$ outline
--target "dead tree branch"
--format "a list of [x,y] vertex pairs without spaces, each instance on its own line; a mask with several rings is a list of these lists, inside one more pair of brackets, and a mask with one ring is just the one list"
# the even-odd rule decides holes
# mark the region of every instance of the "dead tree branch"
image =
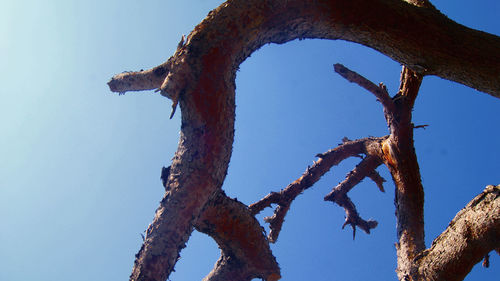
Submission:
[[355,238],[356,230],[356,225],[368,234],[369,234],[371,229],[375,228],[378,223],[372,219],[367,221],[361,218],[350,198],[346,195],[352,188],[363,180],[367,176],[375,174],[377,178],[381,178],[375,169],[382,164],[382,160],[376,156],[369,155],[361,161],[356,167],[356,168],[349,173],[344,181],[340,183],[323,199],[326,201],[331,201],[336,203],[345,209],[346,215],[345,224],[341,227],[343,228],[347,225],[351,225],[353,232],[353,239]]
[[165,79],[167,74],[169,73],[169,62],[167,62],[148,70],[143,70],[135,72],[125,72],[115,75],[112,80],[108,82],[108,87],[109,85],[111,91],[115,92],[124,93],[128,91],[139,91],[155,89],[159,88]]
[[375,170],[376,167],[382,164],[382,160],[373,154],[377,147],[381,148],[381,144],[387,137],[380,138],[368,138],[352,141],[347,141],[335,148],[324,153],[316,155],[319,159],[312,166],[308,167],[302,176],[298,179],[279,192],[273,192],[268,195],[259,201],[249,206],[251,213],[256,214],[272,204],[278,205],[272,217],[266,217],[264,220],[270,224],[269,240],[274,243],[278,238],[283,222],[292,202],[297,196],[317,182],[321,177],[333,167],[349,157],[357,157],[361,154],[367,155],[356,168],[354,171],[349,174],[344,182],[337,188],[324,199],[326,200],[333,201],[346,209],[346,222],[343,227],[349,223],[355,231],[355,226],[358,226],[367,233],[378,224],[374,221],[366,221],[360,218],[351,200],[347,197],[346,193],[366,176],[370,175],[376,179],[377,185],[382,183],[383,180]]
[[394,98],[396,107],[394,111],[385,110],[387,122],[391,131],[391,135],[382,147],[386,159],[385,163],[391,173],[396,187],[395,198],[397,225],[397,233],[399,241],[396,245],[398,260],[397,274],[400,280],[409,275],[412,270],[411,260],[425,248],[424,219],[424,193],[417,158],[414,147],[413,136],[414,125],[411,123],[413,107],[423,76],[403,66],[400,88],[397,94]]
[[226,196],[223,191],[219,191],[207,204],[195,224],[195,228],[199,231],[210,235],[218,244],[221,251],[221,257],[210,274],[204,279],[205,281],[246,280],[250,281],[254,278],[261,278],[268,281],[280,280],[280,269],[269,247],[269,243],[258,221],[250,213],[247,206],[237,201]]
[[372,93],[383,106],[383,108],[392,111],[394,110],[394,104],[386,88],[381,82],[378,86],[364,77],[340,64],[335,64],[334,69],[337,73],[350,82],[357,84],[371,93]]
[[334,68],[336,72],[349,81],[357,84],[374,94],[383,106],[385,117],[391,134],[383,143],[381,147],[381,158],[390,171],[396,187],[395,198],[398,241],[396,246],[398,255],[398,267],[397,271],[399,279],[402,280],[412,272],[413,265],[410,261],[425,248],[423,211],[424,195],[418,164],[413,143],[413,131],[414,127],[411,122],[412,110],[423,76],[406,67],[402,68],[400,87],[398,93],[391,99],[384,85],[377,86],[365,78],[337,63]]
[[[423,221],[423,189],[421,185],[418,165],[413,145],[413,130],[416,126],[411,123],[411,113],[422,80],[422,76],[403,66],[400,88],[397,94],[391,101],[387,100],[388,95],[382,86],[378,87],[358,74],[337,63],[335,70],[346,79],[359,85],[373,93],[384,107],[384,112],[391,134],[382,144],[383,159],[390,171],[396,186],[396,213],[398,224],[398,233],[399,243],[397,243],[398,265],[397,273],[400,280],[462,280],[470,271],[474,265],[487,256],[489,252],[499,248],[500,242],[500,204],[498,200],[500,193],[500,186],[488,186],[485,191],[470,202],[463,210],[459,212],[445,232],[435,239],[431,247],[425,251]],[[356,182],[357,176],[338,185],[346,184],[348,190],[352,181]],[[342,196],[335,189],[329,196]],[[346,205],[353,204],[348,200]]]
[[458,212],[445,231],[433,241],[432,246],[414,258],[415,268],[414,275],[421,280],[436,281],[441,280],[456,281],[463,280],[475,264],[480,262],[489,252],[500,248],[500,185],[496,186],[490,185],[484,191],[469,202],[465,208]]
[[[166,63],[154,69],[137,73],[124,73],[114,77],[109,84],[110,88],[121,93],[126,91],[157,87],[158,81],[165,77],[161,87],[161,94],[172,99],[174,110],[178,102],[182,110],[182,122],[179,146],[171,166],[170,175],[166,183],[167,191],[156,212],[155,218],[148,230],[146,239],[137,256],[130,280],[164,281],[171,272],[193,228],[194,223],[211,197],[221,186],[226,174],[231,153],[234,133],[234,85],[236,69],[253,51],[268,43],[283,43],[300,38],[340,39],[359,43],[373,48],[416,71],[420,74],[435,75],[467,85],[500,98],[500,42],[500,38],[490,34],[469,29],[450,20],[433,8],[420,8],[399,0],[345,1],[341,0],[319,1],[277,0],[270,1],[252,0],[230,0],[211,12],[190,34]],[[388,152],[395,151],[399,147],[387,141]],[[405,169],[399,174],[392,173],[394,179],[404,179]],[[395,162],[383,161],[388,165],[401,163],[396,152]]]
[[[234,280],[249,281],[255,278],[262,278],[263,280],[272,281],[280,279],[280,269],[272,253],[267,239],[260,224],[250,212],[247,206],[236,200],[227,197],[223,190],[219,190],[208,201],[194,225],[197,230],[210,236],[217,242],[221,251],[221,257],[210,274],[203,280],[208,281],[215,281]],[[161,171],[161,176],[162,184],[167,192],[167,187],[166,183],[170,176],[170,167],[163,167]]]

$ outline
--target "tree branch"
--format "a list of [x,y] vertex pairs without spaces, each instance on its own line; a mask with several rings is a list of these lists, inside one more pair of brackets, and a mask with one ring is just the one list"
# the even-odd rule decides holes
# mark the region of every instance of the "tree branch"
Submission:
[[[400,89],[392,100],[383,86],[377,86],[365,78],[341,65],[337,64],[334,69],[346,79],[359,85],[374,94],[384,107],[384,114],[390,130],[390,136],[382,142],[381,150],[382,155],[377,159],[382,159],[390,171],[396,187],[396,195],[395,202],[396,208],[398,243],[396,244],[398,260],[398,266],[397,271],[399,279],[402,280],[410,277],[414,265],[411,262],[415,256],[425,249],[423,212],[424,194],[421,182],[418,164],[413,144],[413,131],[414,127],[411,121],[413,107],[423,76],[406,67],[402,68]],[[381,151],[375,150],[374,154]]]
[[436,281],[440,280],[455,281],[463,280],[470,271],[474,265],[481,261],[488,253],[500,247],[500,185],[496,186],[489,185],[484,191],[469,202],[465,208],[460,211],[450,223],[446,230],[438,237],[433,242],[430,248],[424,251],[414,259],[416,270],[416,274],[420,280]]
[[375,95],[378,101],[382,103],[383,107],[391,111],[394,110],[394,103],[391,98],[386,88],[381,82],[378,86],[364,77],[342,65],[338,63],[334,65],[334,69],[337,73],[350,82],[355,83]]
[[166,62],[149,70],[143,70],[135,72],[125,72],[115,75],[108,83],[110,90],[114,92],[124,93],[128,91],[139,91],[155,89],[159,88],[165,79],[169,72],[169,61]]
[[356,226],[357,226],[369,234],[371,229],[375,228],[378,223],[373,220],[366,221],[359,216],[354,204],[347,195],[347,194],[353,187],[359,183],[366,177],[374,174],[378,175],[377,179],[382,177],[374,170],[383,162],[380,158],[376,156],[369,155],[360,162],[347,176],[345,180],[337,185],[329,194],[324,197],[324,201],[331,201],[336,203],[345,209],[346,215],[345,223],[342,228],[349,224],[353,230],[353,239],[355,238]]
[[226,196],[223,191],[219,191],[207,204],[195,224],[196,229],[211,236],[218,244],[221,250],[221,257],[210,274],[204,279],[205,281],[246,280],[250,281],[254,278],[261,278],[268,281],[278,280],[280,277],[280,270],[275,258],[272,254],[268,241],[265,236],[259,223],[250,213],[246,205],[239,202]]
[[[254,278],[261,278],[268,281],[278,280],[280,277],[280,270],[275,258],[272,253],[265,235],[259,223],[250,212],[247,206],[234,199],[227,197],[223,190],[219,190],[208,201],[194,225],[197,230],[210,236],[217,242],[221,251],[221,257],[212,271],[208,276],[204,278],[205,281],[246,280],[250,281]],[[161,179],[163,185],[168,192],[166,183],[170,176],[170,167],[163,167],[161,171]]]
[[[266,43],[281,43],[298,38],[316,38],[341,39],[356,42],[373,48],[419,72],[437,76],[464,84],[497,97],[500,97],[500,82],[496,82],[500,72],[500,38],[484,32],[473,30],[453,22],[434,8],[428,1],[418,0],[405,0],[413,4],[424,3],[418,8],[399,0],[376,0],[368,2],[360,0],[345,2],[339,0],[335,1],[303,3],[291,0],[283,0],[272,3],[259,3],[255,1],[230,1],[212,12],[207,19],[194,30],[199,35],[208,28],[213,32],[221,26],[217,20],[223,18],[229,26],[233,26],[234,30],[230,31],[219,29],[219,36],[213,38],[220,43],[226,38],[225,33],[231,32],[237,34],[233,43],[228,45],[249,48],[243,52],[247,55]],[[255,35],[253,40],[244,37],[245,33]],[[245,19],[245,27],[238,23],[239,19]],[[247,14],[250,8],[256,10],[251,14]],[[256,16],[256,21],[247,22]],[[282,26],[282,32],[275,32]],[[231,12],[235,16],[227,16]],[[312,21],[315,25],[307,25]],[[261,44],[254,41],[263,41]],[[122,88],[119,92],[125,92]]]
[[320,159],[311,166],[307,168],[303,175],[298,179],[279,192],[272,192],[261,200],[249,206],[250,212],[255,215],[273,204],[278,204],[273,216],[264,218],[270,225],[269,240],[274,243],[278,238],[283,222],[292,202],[297,196],[317,182],[320,178],[334,166],[349,157],[357,157],[361,154],[369,155],[358,165],[354,171],[349,174],[342,185],[324,198],[335,202],[346,209],[346,222],[343,227],[349,223],[352,227],[359,226],[366,232],[369,233],[371,228],[376,227],[376,222],[372,221],[366,221],[360,218],[351,200],[347,197],[346,193],[364,178],[369,175],[375,178],[379,185],[382,183],[380,175],[373,170],[383,162],[376,155],[375,151],[381,151],[381,144],[387,137],[381,138],[368,138],[352,141],[347,140],[339,146],[324,153],[316,155]]
[[395,198],[398,242],[396,246],[398,261],[397,273],[400,280],[402,280],[411,274],[413,266],[411,260],[425,248],[424,217],[424,194],[413,138],[413,131],[414,127],[411,122],[413,106],[422,81],[422,76],[406,67],[403,67],[399,92],[394,98],[395,102],[395,111],[385,110],[387,122],[392,133],[382,147],[385,157],[385,163],[391,173],[396,187]]

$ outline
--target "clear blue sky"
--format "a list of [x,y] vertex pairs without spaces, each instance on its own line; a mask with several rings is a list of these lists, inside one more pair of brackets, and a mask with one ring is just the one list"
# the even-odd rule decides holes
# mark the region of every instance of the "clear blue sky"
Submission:
[[[168,165],[177,146],[180,114],[169,120],[171,102],[152,91],[119,95],[109,92],[106,82],[116,73],[153,67],[172,55],[182,34],[186,34],[222,1],[200,0],[108,1],[6,0],[0,10],[0,133],[0,281],[49,281],[128,280],[136,253],[142,242],[140,234],[152,220],[163,192],[159,177],[161,168]],[[335,74],[331,65],[339,62],[377,82],[384,82],[393,94],[398,88],[399,64],[366,47],[341,41],[303,40],[281,45],[266,45],[242,64],[237,77],[237,106],[236,139],[228,176],[223,188],[229,195],[249,204],[295,180],[315,159],[314,155],[336,146],[345,135],[351,139],[388,134],[381,108],[373,96]],[[488,184],[500,184],[500,114],[500,100],[461,85],[433,77],[426,77],[414,109],[414,123],[430,125],[415,132],[415,143],[426,193],[426,228],[427,246],[445,228],[456,213]],[[323,201],[323,197],[357,162],[350,159],[293,202],[279,240],[272,248],[282,269],[283,280],[395,280],[395,248],[394,186],[388,181],[384,195],[369,181],[363,183],[350,193],[362,216],[379,220],[379,225],[369,236],[359,230],[355,242],[350,229],[341,230],[345,212],[340,207]],[[463,25],[500,35],[500,4],[497,0],[449,1],[432,1],[442,12]],[[217,245],[205,235],[194,233],[171,279],[175,281],[199,280],[209,272],[219,255]],[[494,253],[489,270],[476,266],[466,280],[497,280],[500,275],[500,258]],[[380,173],[390,180],[386,169],[380,166]]]

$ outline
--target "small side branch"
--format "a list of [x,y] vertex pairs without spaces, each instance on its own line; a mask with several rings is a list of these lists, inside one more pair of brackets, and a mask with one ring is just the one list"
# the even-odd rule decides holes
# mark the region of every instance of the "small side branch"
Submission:
[[380,101],[384,108],[391,111],[394,110],[394,104],[388,92],[386,87],[381,83],[378,85],[375,84],[359,74],[349,69],[343,65],[338,63],[334,65],[334,69],[337,73],[350,82],[357,84],[371,93],[374,94],[378,101]]
[[348,196],[344,194],[336,197],[334,202],[345,209],[346,217],[345,221],[342,227],[343,230],[346,225],[350,225],[353,231],[353,240],[355,239],[356,231],[356,227],[360,228],[368,234],[370,234],[370,230],[374,228],[378,225],[378,222],[374,220],[366,220],[362,219],[356,209],[355,205]]
[[160,87],[168,74],[170,70],[170,62],[168,61],[148,70],[143,70],[135,72],[124,72],[116,75],[112,77],[108,84],[109,87],[112,92],[117,92],[121,94],[130,91],[139,91],[156,89],[160,88]]
[[375,177],[381,177],[375,170],[378,166],[382,164],[381,159],[375,156],[368,155],[347,175],[345,180],[337,185],[329,194],[325,196],[324,200],[329,201],[335,201],[335,197],[347,194],[351,189],[362,181],[366,177],[373,174],[378,175]]
[[345,209],[346,215],[345,223],[342,228],[344,228],[347,224],[351,226],[353,230],[353,239],[355,238],[356,226],[360,228],[368,234],[370,233],[370,230],[376,227],[378,223],[372,219],[367,221],[361,218],[358,213],[355,206],[347,195],[347,194],[352,188],[363,180],[366,176],[372,175],[380,183],[381,176],[374,170],[383,163],[379,157],[369,155],[361,161],[347,176],[345,180],[335,187],[324,199],[326,201],[331,201],[336,203]]
[[377,186],[381,192],[385,192],[385,190],[383,184],[383,183],[387,181],[382,177],[380,175],[376,170],[373,170],[368,176]]
[[[268,195],[259,201],[249,206],[250,212],[255,215],[273,204],[278,204],[273,216],[264,218],[270,225],[269,240],[274,243],[278,237],[285,217],[289,209],[291,204],[296,197],[315,183],[327,172],[335,165],[337,165],[342,161],[350,157],[357,157],[361,154],[370,155],[387,138],[383,137],[381,138],[368,138],[352,141],[346,141],[336,148],[324,153],[317,155],[320,159],[311,166],[307,168],[303,175],[298,179],[279,192],[273,192]],[[363,160],[361,166],[368,165],[371,170],[367,170],[365,176],[370,175],[374,177],[381,184],[380,175],[373,172],[375,168],[383,162],[380,159],[377,161],[375,156],[371,156]],[[370,222],[363,223],[359,216],[353,216],[357,213],[354,208],[349,207],[346,211],[353,215],[348,216],[350,224],[358,222],[365,225],[363,229],[369,232],[369,229],[375,227],[375,224]],[[346,200],[340,202],[345,205]]]

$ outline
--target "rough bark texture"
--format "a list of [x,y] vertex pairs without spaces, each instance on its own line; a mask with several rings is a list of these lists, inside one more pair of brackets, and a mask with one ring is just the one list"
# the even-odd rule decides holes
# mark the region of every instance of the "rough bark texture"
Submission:
[[[445,232],[433,242],[432,248],[425,250],[423,210],[424,196],[423,188],[421,183],[418,164],[413,145],[413,131],[414,127],[411,121],[411,112],[423,77],[404,66],[402,71],[400,89],[391,100],[383,84],[377,86],[365,78],[341,65],[337,64],[334,69],[346,79],[359,85],[374,94],[384,107],[384,112],[391,134],[383,140],[379,146],[375,145],[371,155],[378,158],[385,163],[391,173],[396,187],[395,196],[398,241],[396,245],[398,262],[397,271],[399,280],[462,280],[477,262],[486,257],[490,251],[497,249],[500,245],[500,213],[499,204],[500,186],[488,186],[485,191],[470,202],[455,218]],[[356,173],[351,172],[345,182],[352,181],[359,182]],[[333,195],[334,190],[326,198]]]
[[[421,72],[426,75],[436,75],[446,79],[458,82],[498,97],[500,96],[500,38],[484,32],[473,30],[452,21],[433,8],[416,7],[401,0],[345,1],[340,0],[320,1],[299,1],[289,0],[267,1],[243,1],[228,1],[212,12],[189,36],[186,44],[194,51],[210,50],[223,52],[230,56],[236,66],[240,63],[252,52],[267,43],[282,43],[299,38],[341,39],[356,42],[373,48],[416,71]],[[113,81],[113,90],[120,92],[126,89],[117,81]]]
[[[206,205],[219,190],[225,177],[231,153],[234,131],[234,83],[236,68],[255,50],[268,43],[282,43],[299,38],[341,39],[356,42],[375,49],[408,67],[409,85],[403,85],[398,99],[393,104],[403,103],[402,108],[410,109],[409,113],[393,112],[392,118],[405,126],[387,119],[391,127],[391,136],[384,143],[381,158],[389,168],[396,184],[399,245],[398,254],[408,261],[423,249],[423,231],[419,227],[423,214],[420,206],[423,202],[418,166],[412,144],[411,109],[414,98],[404,88],[418,87],[423,75],[435,75],[464,84],[500,98],[500,37],[467,28],[448,19],[425,1],[407,0],[413,4],[425,3],[420,8],[400,0],[331,0],[327,1],[279,0],[233,0],[225,3],[210,13],[180,44],[176,52],[167,62],[151,70],[118,74],[109,83],[111,90],[119,92],[160,88],[161,94],[172,99],[174,110],[178,102],[182,111],[181,135],[178,149],[172,163],[166,185],[166,193],[147,232],[145,241],[137,256],[130,280],[165,280],[172,270],[184,246]],[[401,265],[398,270],[401,279],[416,274],[413,265]],[[222,268],[234,268],[234,263],[224,252],[220,262]]]
[[452,281],[463,280],[475,264],[479,262],[491,251],[500,247],[500,185],[496,186],[490,185],[480,194],[467,204],[465,208],[460,211],[450,223],[446,230],[438,237],[433,242],[430,248],[426,250],[416,257],[414,261],[416,265],[418,280],[434,281],[443,280]]
[[411,70],[404,68],[402,72],[402,76],[400,90],[395,101],[397,110],[388,121],[391,132],[391,136],[383,146],[383,150],[386,157],[386,164],[390,171],[396,186],[395,195],[395,199],[397,223],[397,234],[399,241],[396,246],[398,258],[398,265],[397,272],[400,280],[410,273],[412,266],[410,261],[420,252],[425,249],[424,230],[424,193],[418,163],[413,144],[413,125],[411,122],[411,114],[416,96],[422,80],[422,76],[417,74]]
[[218,191],[215,195],[206,205],[201,215],[198,219],[195,225],[196,229],[211,236],[218,244],[221,250],[221,257],[210,274],[203,280],[208,281],[239,280],[246,280],[250,281],[254,278],[262,278],[263,280],[274,281],[280,279],[280,270],[275,258],[272,254],[269,245],[269,243],[261,226],[245,205],[233,199],[228,198],[222,191]]

